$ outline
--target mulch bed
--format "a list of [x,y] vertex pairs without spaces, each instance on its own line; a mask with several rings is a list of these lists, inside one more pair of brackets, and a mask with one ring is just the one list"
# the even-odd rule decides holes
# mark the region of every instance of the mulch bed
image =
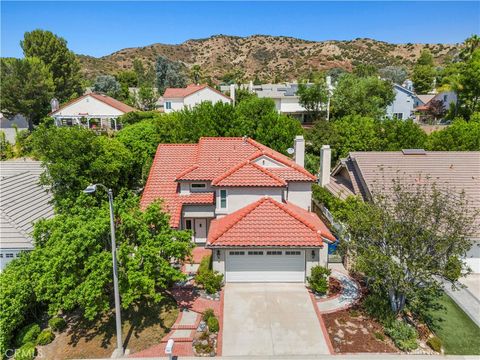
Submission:
[[329,286],[328,293],[328,297],[336,296],[336,295],[340,294],[341,290],[342,290],[342,286],[341,284],[336,278],[330,277],[329,280]]
[[395,353],[399,352],[390,339],[384,334],[382,326],[377,322],[366,315],[357,307],[329,314],[323,314],[322,316],[335,352],[336,353],[354,353],[358,352],[371,353]]

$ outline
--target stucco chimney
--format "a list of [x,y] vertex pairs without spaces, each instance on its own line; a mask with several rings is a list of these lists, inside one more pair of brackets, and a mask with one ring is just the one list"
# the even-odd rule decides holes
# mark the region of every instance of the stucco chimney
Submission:
[[235,105],[235,84],[231,84],[230,87],[230,97],[232,100],[233,105]]
[[59,109],[59,102],[56,98],[52,98],[50,102],[51,107],[51,111],[53,112]]
[[323,145],[320,152],[320,164],[319,181],[321,186],[325,186],[326,185],[330,182],[331,162],[331,150],[329,145]]
[[299,165],[303,167],[304,167],[305,151],[305,141],[303,136],[298,134],[295,138],[294,143],[294,154],[295,162]]

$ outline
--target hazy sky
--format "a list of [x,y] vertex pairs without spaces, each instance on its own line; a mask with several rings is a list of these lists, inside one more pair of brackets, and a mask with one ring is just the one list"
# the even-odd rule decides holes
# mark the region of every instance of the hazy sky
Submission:
[[156,42],[174,44],[193,38],[202,38],[217,34],[245,36],[256,34],[282,35],[311,40],[346,40],[365,37],[396,43],[453,43],[460,42],[473,33],[480,34],[480,1],[462,2],[391,2],[295,2],[291,1],[277,2],[117,2],[110,1],[102,2],[85,1],[81,2],[60,1],[54,2],[26,2],[1,0],[1,56],[21,57],[22,53],[19,43],[25,32],[36,28],[47,29],[65,38],[71,49],[77,53],[98,56],[106,55],[122,48],[148,45]]

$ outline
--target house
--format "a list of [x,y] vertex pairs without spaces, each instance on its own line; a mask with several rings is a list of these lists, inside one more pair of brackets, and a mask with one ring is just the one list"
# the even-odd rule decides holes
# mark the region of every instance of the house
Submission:
[[33,249],[32,239],[33,223],[42,218],[51,218],[53,215],[53,207],[50,203],[52,198],[45,188],[39,184],[39,178],[42,171],[41,162],[24,159],[19,159],[15,160],[1,161],[0,190],[1,201],[0,208],[0,272],[11,261],[17,257],[19,257],[21,252],[28,251]]
[[412,90],[397,84],[393,84],[393,88],[395,95],[395,99],[391,104],[387,106],[386,115],[390,118],[396,118],[402,120],[410,119],[414,118],[413,113],[414,108],[423,103]]
[[106,95],[92,92],[86,94],[67,103],[58,108],[58,101],[55,99],[52,100],[52,112],[48,115],[54,118],[55,125],[60,126],[68,126],[77,125],[89,128],[108,129],[118,130],[121,125],[116,122],[119,117],[125,114],[136,110],[136,109],[118,100]]
[[[431,109],[437,106],[438,104],[443,105],[443,109],[445,113],[453,106],[457,105],[457,96],[456,92],[452,91],[444,91],[436,94],[426,95],[419,95],[419,99],[421,97],[426,101],[421,104],[419,103],[414,109],[416,116],[416,122],[429,122],[432,120]],[[435,122],[442,119],[433,118],[434,123]]]
[[[386,152],[351,152],[346,159],[342,159],[330,174],[329,148],[325,145],[322,149],[321,158],[327,157],[327,161],[321,159],[320,184],[337,197],[344,199],[349,196],[359,196],[365,200],[370,199],[373,192],[382,187],[391,187],[392,181],[400,177],[402,181],[413,184],[430,180],[438,186],[444,186],[459,192],[464,191],[472,209],[480,209],[480,152],[454,151],[431,152],[420,149]],[[480,217],[476,224],[476,232],[473,236],[474,245],[466,255],[465,262],[476,273],[480,273]]]
[[22,114],[18,114],[9,119],[5,118],[1,112],[0,115],[0,131],[5,134],[5,140],[11,144],[16,144],[16,136],[18,131],[28,130],[28,121]]
[[167,88],[165,91],[163,96],[164,112],[168,113],[181,110],[185,108],[192,108],[203,102],[210,102],[213,104],[220,102],[231,104],[232,100],[231,98],[211,87],[205,84],[201,85],[190,84],[185,88]]
[[327,263],[328,247],[335,239],[322,221],[311,210],[311,186],[317,178],[304,169],[305,142],[302,136],[295,138],[295,161],[249,138],[201,138],[197,144],[159,144],[141,201],[142,208],[158,199],[162,199],[164,208],[170,215],[171,228],[193,230],[192,240],[198,245],[212,250],[213,269],[224,274],[227,282],[304,282],[312,266]]

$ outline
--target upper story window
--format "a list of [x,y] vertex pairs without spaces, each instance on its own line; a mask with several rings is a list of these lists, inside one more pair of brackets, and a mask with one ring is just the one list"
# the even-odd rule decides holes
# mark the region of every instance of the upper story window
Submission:
[[196,191],[200,191],[205,190],[206,186],[206,184],[204,183],[192,183],[190,186],[190,188],[192,192]]
[[221,191],[220,189],[220,208],[225,209],[227,208],[227,191],[226,189],[222,189]]
[[171,108],[171,103],[172,102],[169,101],[165,102],[165,109],[166,109],[170,110]]

